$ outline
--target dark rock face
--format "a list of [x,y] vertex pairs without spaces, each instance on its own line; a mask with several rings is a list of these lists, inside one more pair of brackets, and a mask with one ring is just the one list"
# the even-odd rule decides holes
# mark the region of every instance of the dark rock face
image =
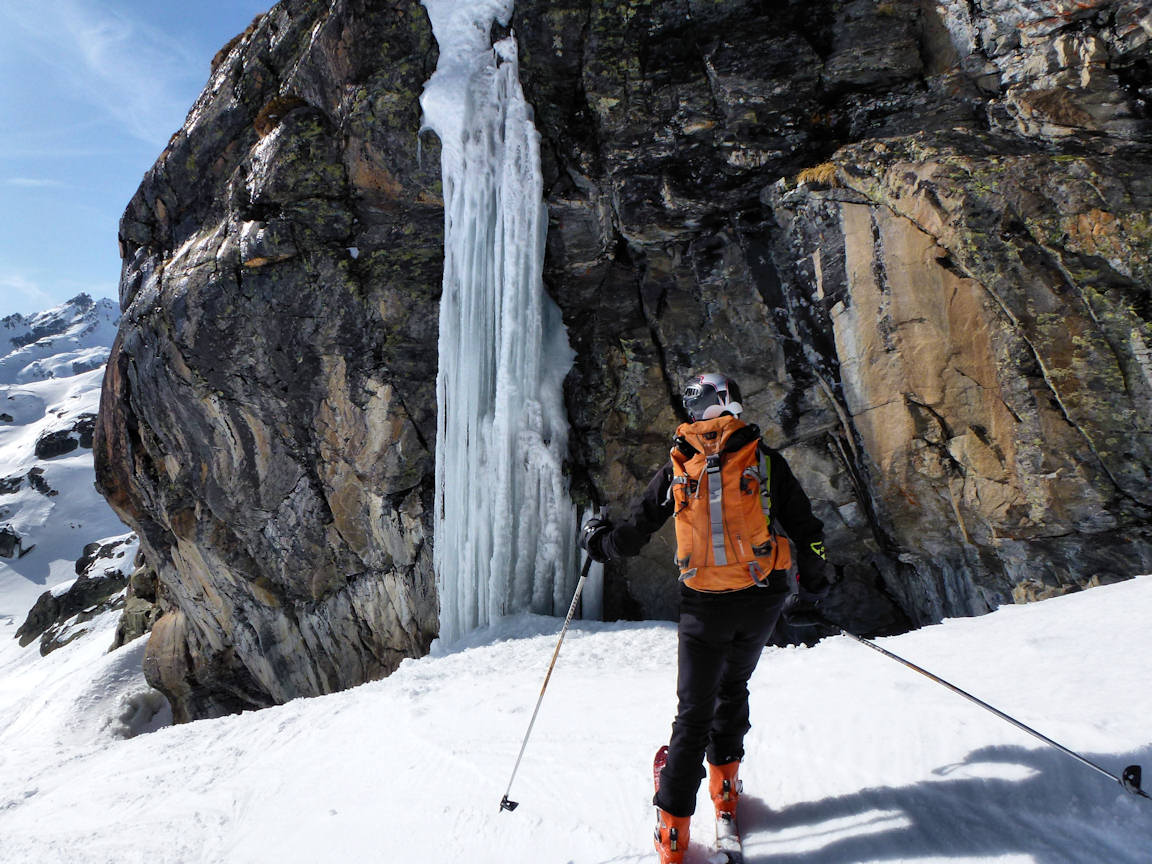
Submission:
[[177,721],[266,705],[347,687],[392,671],[403,658],[423,654],[437,628],[427,515],[432,500],[435,352],[443,221],[435,141],[418,154],[419,93],[437,58],[426,17],[418,3],[340,2],[334,9],[300,0],[277,5],[218,59],[209,86],[130,204],[121,224],[123,326],[109,363],[96,442],[97,481],[114,507],[140,533],[146,557],[156,567],[159,611],[144,666],[148,679],[170,699]]
[[21,536],[9,525],[0,526],[0,557],[9,558],[17,557],[23,553]]
[[154,568],[139,556],[135,566],[129,578],[124,598],[124,607],[118,625],[112,648],[118,648],[151,631],[160,613],[158,601],[158,579]]
[[21,489],[26,479],[29,486],[47,497],[53,497],[59,494],[58,490],[52,488],[44,476],[45,470],[38,466],[30,469],[26,475],[13,475],[0,479],[0,495],[13,494]]
[[[576,464],[599,500],[627,501],[666,457],[678,386],[693,369],[722,368],[741,381],[752,418],[793,463],[828,528],[828,546],[845,579],[829,602],[841,619],[875,631],[987,610],[1012,599],[1015,584],[1037,577],[1059,591],[1152,566],[1148,487],[1152,459],[1148,404],[1150,325],[1148,254],[1149,11],[1137,2],[985,4],[895,2],[805,3],[571,3],[519,2],[514,25],[522,44],[522,77],[544,138],[551,219],[547,279],[570,327],[579,360],[568,384]],[[617,610],[672,617],[675,600],[667,579],[671,537],[661,537],[646,558],[614,567]]]
[[36,441],[35,450],[37,459],[49,459],[64,455],[77,449],[79,445],[79,439],[71,434],[71,430],[59,430],[44,435]]
[[[1008,152],[992,139],[976,134],[888,140],[879,145],[843,149],[835,157],[838,188],[826,190],[774,188],[769,196],[783,225],[782,250],[796,262],[820,262],[820,269],[806,278],[792,271],[790,301],[812,327],[828,328],[836,343],[816,361],[826,371],[838,370],[837,397],[861,450],[876,517],[874,529],[920,572],[939,572],[935,586],[916,580],[893,586],[905,602],[930,618],[1007,602],[1019,584],[1038,578],[1057,587],[1147,571],[1152,437],[1148,408],[1152,385],[1140,347],[1149,329],[1148,285],[1142,253],[1098,254],[1106,246],[1146,248],[1152,239],[1145,226],[1152,199],[1145,158],[1124,154],[1105,157],[1068,153],[1057,162],[1046,155]],[[810,234],[810,224],[825,226],[818,241]]]
[[[574,497],[623,507],[666,458],[682,381],[694,370],[722,369],[740,380],[750,418],[786,454],[827,526],[829,550],[843,578],[829,601],[834,618],[875,633],[1109,580],[1152,568],[1152,442],[1150,113],[1152,12],[1134,0],[995,2],[682,0],[519,0],[512,25],[520,44],[521,76],[540,130],[548,207],[547,288],[561,306],[578,359],[567,381]],[[430,530],[436,324],[442,234],[436,141],[419,139],[418,93],[437,56],[422,8],[340,0],[327,9],[298,0],[279,4],[218,56],[210,85],[134,198],[122,222],[124,322],[109,365],[95,443],[100,487],[140,536],[156,575],[157,619],[145,669],[184,720],[358,684],[425,650],[436,629]],[[638,559],[610,567],[606,601],[612,616],[675,617],[670,525]]]
[[78,416],[76,420],[71,427],[54,431],[43,435],[36,441],[35,452],[38,459],[50,459],[73,452],[79,447],[91,449],[95,424],[95,415],[89,414],[83,414]]
[[38,466],[29,470],[27,477],[30,487],[47,497],[53,497],[59,495],[59,490],[53,489],[44,477],[44,469]]
[[129,536],[106,543],[95,542],[86,545],[74,568],[78,577],[66,590],[44,592],[38,599],[15,635],[21,646],[27,646],[36,639],[40,640],[40,652],[43,657],[88,632],[83,625],[103,612],[123,608],[122,592],[128,582],[126,561],[122,560],[133,537]]

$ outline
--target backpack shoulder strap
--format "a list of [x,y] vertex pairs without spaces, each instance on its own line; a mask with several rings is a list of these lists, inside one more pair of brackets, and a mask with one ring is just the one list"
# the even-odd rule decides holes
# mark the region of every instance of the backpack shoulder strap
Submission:
[[768,449],[761,440],[758,444],[759,471],[761,488],[761,507],[770,530],[772,526],[771,502],[771,459]]
[[670,462],[672,470],[672,475],[664,501],[665,505],[674,502],[675,498],[674,490],[679,484],[689,488],[692,482],[685,471],[685,463],[696,451],[684,438],[675,438],[670,453]]

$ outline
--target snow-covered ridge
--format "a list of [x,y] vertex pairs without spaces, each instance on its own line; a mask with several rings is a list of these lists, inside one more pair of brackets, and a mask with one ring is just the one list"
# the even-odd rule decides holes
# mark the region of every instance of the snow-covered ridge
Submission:
[[[498,864],[650,864],[652,849],[651,761],[675,710],[676,626],[660,622],[577,622],[567,637],[511,794],[521,805],[510,815],[497,808],[556,640],[557,620],[522,615],[468,635],[451,652],[405,662],[391,677],[342,692],[224,718],[153,730],[166,720],[139,673],[144,638],[105,655],[114,620],[105,620],[102,632],[28,664],[0,638],[0,862],[102,864],[111,861],[313,864],[333,861]],[[748,864],[949,864],[1146,864],[1152,844],[1152,805],[930,681],[841,636],[808,648],[767,649],[750,683],[752,718],[740,808]],[[1152,712],[1145,661],[1152,651],[1152,577],[1146,577],[879,640],[882,645],[959,685],[1112,770],[1152,760],[1147,721]],[[686,864],[708,862],[709,805],[702,789]],[[153,830],[128,831],[142,816]]]
[[107,298],[94,301],[87,294],[81,294],[63,304],[32,316],[10,315],[0,320],[0,384],[14,384],[75,375],[98,367],[105,363],[118,326],[120,315],[117,303]]

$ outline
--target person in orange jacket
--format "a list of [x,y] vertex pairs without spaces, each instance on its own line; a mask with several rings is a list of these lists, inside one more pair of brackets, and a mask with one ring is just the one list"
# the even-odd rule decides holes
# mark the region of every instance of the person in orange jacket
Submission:
[[758,428],[739,419],[743,411],[736,383],[720,373],[695,375],[683,390],[683,404],[691,420],[677,428],[669,461],[657,471],[627,519],[616,522],[596,516],[583,525],[579,542],[592,559],[603,562],[636,555],[670,516],[676,519],[677,561],[681,582],[678,633],[678,708],[654,800],[657,811],[656,846],[664,863],[682,862],[706,757],[710,791],[719,819],[734,820],[740,786],[738,770],[749,725],[748,681],[782,613],[809,618],[829,590],[830,572],[825,555],[822,524],[782,455],[762,443]]

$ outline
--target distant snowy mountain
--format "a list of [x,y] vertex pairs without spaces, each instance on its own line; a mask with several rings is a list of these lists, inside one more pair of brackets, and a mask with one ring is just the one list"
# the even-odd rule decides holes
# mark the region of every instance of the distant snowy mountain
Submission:
[[115,302],[105,299],[95,301],[85,294],[34,316],[13,315],[0,320],[0,629],[0,637],[21,623],[40,593],[77,577],[76,564],[87,544],[124,535],[127,530],[94,488],[92,437],[104,368],[120,318]]
[[117,303],[106,298],[95,301],[86,294],[81,294],[63,304],[33,316],[11,315],[0,320],[0,386],[74,376],[98,368],[105,363],[118,326],[120,315]]

